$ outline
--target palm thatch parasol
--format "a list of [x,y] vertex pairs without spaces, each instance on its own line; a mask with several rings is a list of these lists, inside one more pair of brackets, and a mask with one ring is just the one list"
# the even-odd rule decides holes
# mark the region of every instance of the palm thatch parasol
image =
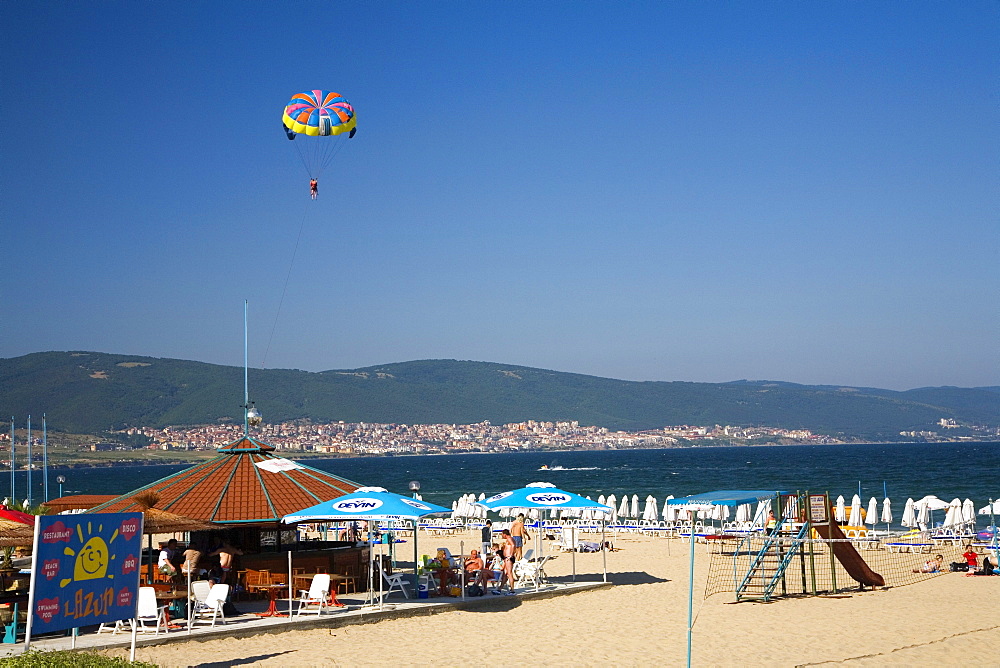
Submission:
[[217,524],[186,517],[154,508],[161,498],[156,492],[146,491],[131,497],[144,515],[143,533],[149,536],[149,546],[150,558],[147,571],[147,581],[152,582],[155,561],[152,540],[152,534],[200,531],[212,530],[220,528]]
[[19,522],[7,520],[0,520],[0,547],[29,546],[33,544],[34,529],[30,526]]

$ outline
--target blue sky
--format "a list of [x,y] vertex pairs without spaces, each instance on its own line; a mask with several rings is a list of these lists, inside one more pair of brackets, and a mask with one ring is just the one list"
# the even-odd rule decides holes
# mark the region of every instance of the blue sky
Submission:
[[[316,3],[309,12],[292,3],[141,3],[0,3],[3,26],[0,155],[2,250],[0,357],[50,350],[95,350],[242,365],[242,300],[250,300],[250,365],[321,370],[427,358],[486,360],[637,380],[728,381],[742,378],[894,388],[999,385],[1000,202],[1000,10],[995,2],[601,3],[555,2]],[[309,201],[306,172],[278,124],[289,95],[311,88],[333,89],[352,100],[360,129],[320,178],[320,200]]]

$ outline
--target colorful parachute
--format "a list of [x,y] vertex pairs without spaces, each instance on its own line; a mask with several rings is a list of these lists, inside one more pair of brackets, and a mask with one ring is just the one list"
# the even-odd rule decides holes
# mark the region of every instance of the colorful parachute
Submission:
[[346,99],[337,93],[319,90],[313,90],[293,95],[291,100],[284,109],[283,120],[285,127],[295,133],[313,136],[322,136],[335,135],[354,130],[356,125],[354,109]]
[[347,137],[353,137],[356,131],[356,120],[354,108],[344,97],[334,92],[319,90],[313,90],[295,94],[284,108],[282,119],[285,132],[290,141],[302,135],[303,142],[296,142],[296,147],[304,165],[311,178],[318,178],[342,147],[344,141],[338,136],[347,133]]

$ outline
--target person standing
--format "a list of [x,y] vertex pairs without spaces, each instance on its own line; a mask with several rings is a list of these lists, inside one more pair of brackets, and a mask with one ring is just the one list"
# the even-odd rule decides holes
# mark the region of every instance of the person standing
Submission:
[[504,542],[501,548],[502,552],[501,575],[498,589],[492,593],[499,594],[503,593],[503,586],[505,582],[508,584],[509,590],[508,594],[514,594],[514,580],[513,565],[517,558],[515,556],[515,544],[511,532],[505,528],[501,534]]
[[167,543],[161,546],[161,550],[158,557],[158,568],[159,572],[166,576],[171,578],[177,575],[177,570],[174,565],[174,561],[178,546],[177,539],[170,538]]
[[512,524],[510,529],[510,533],[513,539],[515,554],[515,561],[520,560],[523,554],[523,546],[526,540],[530,540],[530,536],[526,530],[524,523],[525,515],[520,513]]
[[487,519],[484,526],[481,531],[482,554],[488,554],[492,545],[492,520]]

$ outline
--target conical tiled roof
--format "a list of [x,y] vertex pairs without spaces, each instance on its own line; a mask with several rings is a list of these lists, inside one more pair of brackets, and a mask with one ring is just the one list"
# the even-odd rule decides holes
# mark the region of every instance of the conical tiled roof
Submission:
[[216,457],[122,495],[93,508],[90,512],[138,512],[142,510],[133,497],[142,492],[155,492],[159,497],[156,508],[189,518],[219,523],[263,523],[279,521],[282,516],[355,491],[361,485],[296,462],[296,468],[275,470],[279,467],[262,468],[256,464],[283,459],[272,454],[275,447],[246,436],[220,448]]

